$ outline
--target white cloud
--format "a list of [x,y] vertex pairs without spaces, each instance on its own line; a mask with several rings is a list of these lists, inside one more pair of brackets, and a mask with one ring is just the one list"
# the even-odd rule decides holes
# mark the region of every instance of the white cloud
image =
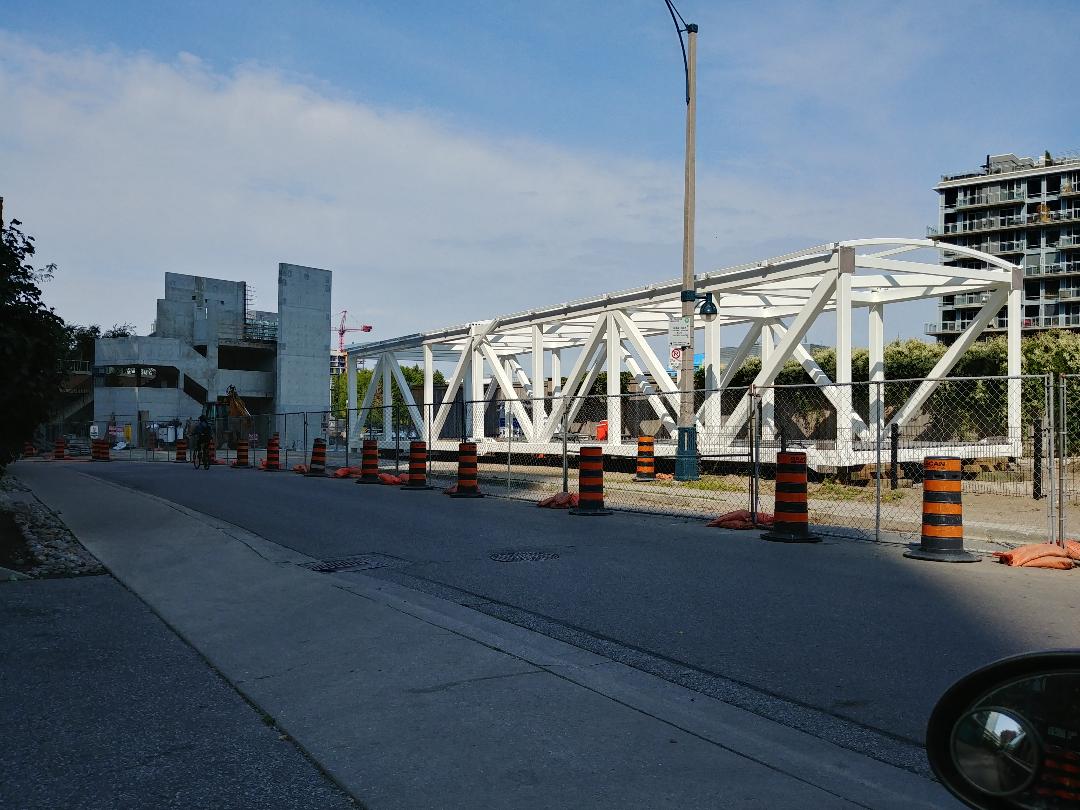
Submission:
[[[146,330],[167,270],[254,281],[263,308],[275,306],[276,262],[287,261],[333,269],[335,308],[349,308],[352,320],[375,324],[374,337],[387,337],[674,277],[681,263],[682,164],[621,160],[616,143],[608,154],[581,153],[526,140],[495,140],[450,126],[434,112],[381,109],[255,66],[219,74],[187,52],[167,63],[143,54],[50,52],[0,32],[0,107],[7,115],[0,137],[0,186],[8,207],[38,239],[41,262],[56,261],[61,269],[46,295],[64,317],[77,322],[132,322]],[[872,235],[893,221],[887,212],[873,212],[857,194],[830,193],[827,207],[818,189],[763,189],[751,169],[742,175],[719,176],[705,169],[699,174],[699,271],[830,239]]]

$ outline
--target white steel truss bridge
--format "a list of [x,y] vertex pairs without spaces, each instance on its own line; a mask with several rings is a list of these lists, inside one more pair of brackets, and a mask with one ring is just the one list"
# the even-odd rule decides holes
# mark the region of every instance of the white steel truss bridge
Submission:
[[[709,402],[728,388],[737,370],[758,344],[762,366],[752,385],[768,388],[789,359],[796,359],[825,393],[837,413],[835,448],[858,464],[873,461],[864,445],[872,426],[885,423],[880,387],[870,386],[869,418],[865,420],[852,408],[850,383],[852,378],[852,321],[857,312],[868,319],[870,382],[884,381],[884,330],[886,305],[967,293],[985,293],[982,308],[888,422],[902,427],[914,417],[964,352],[1003,309],[1007,310],[1008,377],[1020,377],[1023,269],[992,254],[928,239],[873,238],[837,242],[696,276],[696,292],[712,292],[720,314],[713,322],[702,324],[707,395],[697,411],[698,435],[734,438],[751,416],[747,397],[727,415]],[[673,434],[678,407],[678,388],[647,339],[667,335],[670,319],[680,315],[681,280],[673,280],[449,327],[347,347],[351,445],[358,441],[378,388],[389,392],[395,383],[405,401],[414,431],[432,450],[455,451],[458,439],[441,439],[456,397],[470,403],[503,400],[521,429],[512,446],[515,452],[557,452],[564,417],[570,422],[601,371],[607,369],[607,454],[633,455],[637,441],[624,435],[620,402],[620,373],[628,370],[659,424]],[[836,380],[829,379],[801,342],[814,322],[827,311],[835,313]],[[1019,455],[1021,406],[1019,386],[1010,386],[1007,396],[1008,437],[1000,447],[980,447],[983,455]],[[468,407],[465,431],[480,442],[479,452],[499,452],[499,439],[484,439],[484,407]],[[723,327],[749,327],[725,367],[719,365]],[[355,372],[360,359],[374,362],[372,381],[362,402],[356,403]],[[424,371],[423,398],[418,404],[401,371],[402,364],[419,364]],[[929,252],[978,261],[982,268],[955,267],[911,257]],[[435,402],[434,363],[453,364],[446,391]],[[393,447],[391,411],[384,408],[381,444]],[[657,442],[656,456],[674,455],[674,443]]]

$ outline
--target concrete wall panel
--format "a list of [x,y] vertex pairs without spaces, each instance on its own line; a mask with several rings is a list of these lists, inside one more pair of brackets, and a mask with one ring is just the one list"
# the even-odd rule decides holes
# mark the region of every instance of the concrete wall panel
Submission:
[[332,273],[326,270],[282,263],[279,267],[278,314],[279,322],[275,411],[281,412],[322,411],[329,409],[330,397],[329,359],[330,355],[330,318]]

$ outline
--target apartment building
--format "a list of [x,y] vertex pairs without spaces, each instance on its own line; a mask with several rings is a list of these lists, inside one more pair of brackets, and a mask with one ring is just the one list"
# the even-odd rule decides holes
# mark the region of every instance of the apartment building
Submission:
[[[1052,328],[1080,329],[1080,154],[1054,156],[1046,153],[1039,158],[1019,157],[1013,154],[990,155],[978,170],[943,177],[935,189],[939,195],[938,227],[928,229],[931,238],[1000,256],[1024,267],[1023,331],[1027,333]],[[926,324],[925,332],[948,344],[969,325],[989,296],[984,293],[944,296],[940,301],[937,322]],[[945,251],[943,263],[950,266],[980,268],[982,263]],[[986,335],[1003,334],[1008,319],[1003,308],[985,330]]]

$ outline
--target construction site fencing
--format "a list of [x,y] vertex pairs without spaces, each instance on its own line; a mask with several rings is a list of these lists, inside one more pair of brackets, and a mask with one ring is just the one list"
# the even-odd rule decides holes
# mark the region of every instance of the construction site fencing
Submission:
[[[962,458],[965,537],[975,542],[1013,544],[1080,535],[1080,408],[1070,405],[1080,393],[1080,375],[1042,376],[894,380],[828,385],[786,385],[694,391],[700,476],[695,480],[674,480],[679,394],[649,389],[624,394],[508,399],[492,394],[482,400],[379,404],[365,410],[297,412],[222,419],[212,423],[219,461],[234,463],[240,443],[247,444],[249,465],[259,467],[276,433],[282,469],[309,466],[314,440],[325,440],[327,468],[359,467],[364,440],[377,441],[383,471],[403,473],[408,467],[410,441],[426,440],[430,483],[445,487],[456,481],[459,442],[477,443],[477,480],[483,494],[534,501],[562,491],[576,492],[580,447],[595,445],[604,449],[604,500],[610,508],[708,518],[736,510],[773,512],[776,453],[797,450],[807,453],[809,515],[815,531],[906,542],[919,539],[923,458],[942,454]],[[42,425],[33,441],[44,452],[62,435],[72,456],[89,455],[91,439],[106,439],[113,459],[174,461],[179,440],[190,440],[195,418],[144,420],[118,414],[97,422],[60,421]],[[653,475],[637,476],[638,438],[652,437]],[[1010,400],[1020,413],[1010,423]]]
[[1080,374],[1063,374],[1056,380],[1056,408],[1058,415],[1057,423],[1060,433],[1058,444],[1061,448],[1060,455],[1060,502],[1059,506],[1060,520],[1059,534],[1074,538],[1080,537]]

